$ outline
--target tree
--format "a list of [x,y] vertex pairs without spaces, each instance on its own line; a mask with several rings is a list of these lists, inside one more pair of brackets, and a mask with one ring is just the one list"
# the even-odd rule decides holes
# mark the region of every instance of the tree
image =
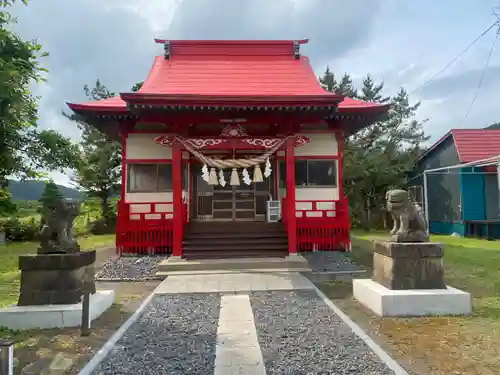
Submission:
[[8,182],[8,178],[36,178],[42,175],[39,169],[60,170],[67,167],[73,167],[75,162],[75,147],[69,139],[52,130],[39,131],[37,128],[38,110],[37,98],[29,90],[29,83],[43,81],[43,73],[47,71],[40,66],[39,60],[48,54],[41,52],[41,47],[36,40],[24,41],[19,35],[8,29],[8,26],[17,21],[5,9],[12,5],[14,1],[1,0],[0,5],[0,186],[1,194],[5,199]]
[[490,130],[495,130],[500,129],[500,122],[495,122],[497,123],[494,123],[486,127],[485,129]]
[[[371,213],[373,209],[379,209],[384,206],[386,190],[396,187],[405,187],[408,176],[421,152],[421,143],[429,139],[423,132],[423,123],[413,119],[421,103],[410,104],[407,92],[402,88],[396,95],[389,100],[390,108],[387,118],[368,127],[346,141],[344,158],[346,167],[344,173],[346,180],[346,190],[354,199],[352,207],[360,221],[368,228],[371,222]],[[371,80],[366,80],[362,90],[364,96],[373,98],[380,103],[386,103],[389,99],[380,94],[383,88],[383,84],[373,85]]]
[[[116,193],[121,179],[121,146],[120,142],[107,139],[99,130],[85,122],[79,120],[76,116],[63,113],[63,115],[72,120],[77,121],[79,127],[82,132],[82,139],[80,143],[80,161],[76,167],[76,175],[73,180],[89,197],[94,197],[99,199],[101,208],[101,215],[107,224],[111,223],[113,219],[113,212],[110,207],[109,201],[110,197]],[[92,89],[87,84],[84,88],[84,92],[89,100],[100,100],[116,96],[113,92],[109,91],[98,79],[95,85]]]
[[136,92],[140,90],[139,89],[143,86],[144,82],[145,81],[143,81],[136,83],[132,88],[132,92]]
[[[90,197],[97,197],[100,201],[102,219],[103,217],[109,225],[114,218],[113,212],[110,207],[109,202],[110,197],[117,193],[121,182],[121,146],[120,142],[108,139],[101,132],[91,125],[79,120],[74,115],[62,114],[78,123],[82,133],[82,139],[80,145],[80,162],[76,169],[76,175],[73,181]],[[92,89],[87,84],[84,88],[85,94],[89,100],[100,100],[116,96],[114,92],[109,91],[98,79]],[[139,82],[132,87],[132,91],[138,91],[142,86],[144,82]]]
[[45,185],[44,190],[41,197],[40,197],[39,201],[42,207],[49,207],[53,205],[55,201],[56,202],[63,199],[63,196],[60,191],[57,185],[53,180],[49,180],[45,182]]
[[7,189],[0,189],[0,216],[9,216],[15,213],[17,209],[17,205],[12,202],[12,197],[10,193],[9,193]]
[[384,104],[390,101],[390,97],[383,97],[382,92],[384,86],[383,82],[376,84],[375,83],[369,74],[363,79],[363,85],[361,89],[361,94],[357,97],[361,100],[364,101],[378,103],[382,103]]
[[349,199],[350,209],[354,223],[369,227],[372,209],[380,208],[385,200],[385,192],[392,187],[405,187],[406,179],[421,151],[420,144],[428,139],[423,133],[423,122],[418,122],[414,118],[420,104],[410,104],[407,92],[402,88],[393,98],[383,95],[383,82],[376,84],[370,75],[366,75],[359,93],[355,88],[349,75],[345,74],[342,78],[341,82],[337,82],[333,73],[327,68],[319,81],[327,91],[342,93],[346,96],[356,96],[359,100],[391,105],[387,118],[371,125],[352,136],[344,139],[343,162],[344,190]]
[[324,76],[319,77],[319,81],[321,85],[326,91],[330,92],[347,97],[355,98],[357,95],[357,91],[355,88],[351,78],[347,73],[344,74],[339,83],[336,79],[334,74],[328,66],[327,66],[323,75]]

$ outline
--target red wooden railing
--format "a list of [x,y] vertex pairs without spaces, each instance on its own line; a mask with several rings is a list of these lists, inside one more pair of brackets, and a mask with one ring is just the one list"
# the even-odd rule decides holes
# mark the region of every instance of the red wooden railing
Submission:
[[[117,255],[150,254],[158,253],[165,254],[169,254],[172,250],[173,228],[173,220],[174,216],[173,207],[173,202],[137,202],[131,203],[119,201],[117,207],[116,246]],[[182,214],[184,224],[187,220],[187,205],[183,204],[184,209]]]
[[[350,241],[350,230],[347,197],[340,200],[296,200],[297,246],[299,251],[328,250],[336,250],[345,251],[349,249]],[[287,219],[286,196],[282,200],[282,220],[286,229],[287,225]]]

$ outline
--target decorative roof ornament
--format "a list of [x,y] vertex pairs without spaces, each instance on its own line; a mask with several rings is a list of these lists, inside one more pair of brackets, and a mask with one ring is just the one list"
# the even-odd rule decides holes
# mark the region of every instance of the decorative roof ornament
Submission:
[[164,56],[165,60],[170,60],[171,54],[170,41],[168,40],[167,39],[164,43]]
[[223,137],[244,137],[248,136],[245,129],[240,125],[232,125],[232,124],[225,127],[224,127],[221,133],[222,138]]
[[301,59],[300,58],[300,42],[296,40],[293,42],[294,52],[294,58],[297,60]]

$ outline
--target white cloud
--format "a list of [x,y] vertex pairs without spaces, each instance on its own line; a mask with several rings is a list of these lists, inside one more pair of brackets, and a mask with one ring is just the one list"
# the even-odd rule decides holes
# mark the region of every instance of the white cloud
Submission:
[[[93,84],[98,77],[112,91],[127,91],[136,82],[145,79],[154,55],[162,53],[161,47],[154,44],[154,37],[177,39],[287,39],[310,38],[310,43],[303,48],[319,74],[328,62],[336,74],[349,73],[358,81],[370,72],[377,81],[384,80],[388,95],[394,93],[402,86],[411,91],[437,72],[492,22],[490,0],[458,0],[437,2],[433,0],[406,1],[394,0],[353,0],[346,2],[326,0],[115,0],[31,1],[28,7],[16,7],[20,22],[17,28],[25,38],[37,37],[51,56],[42,63],[49,69],[48,83],[34,88],[41,97],[40,106],[40,126],[54,128],[76,139],[79,133],[75,126],[59,115],[66,101],[84,101],[83,84]],[[495,54],[483,88],[467,121],[463,121],[463,114],[473,95],[470,85],[477,81],[477,71],[483,67],[493,34],[486,36],[457,63],[425,89],[413,94],[413,99],[423,101],[417,117],[430,119],[425,128],[436,138],[458,124],[479,127],[497,120],[496,109],[499,100],[496,87],[500,77],[494,67],[500,64],[499,54]],[[68,181],[67,175],[53,174],[58,182]]]

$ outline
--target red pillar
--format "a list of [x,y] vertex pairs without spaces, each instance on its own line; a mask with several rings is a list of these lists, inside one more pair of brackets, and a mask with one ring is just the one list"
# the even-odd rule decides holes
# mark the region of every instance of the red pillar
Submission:
[[296,215],[295,190],[295,167],[294,148],[295,138],[291,137],[286,142],[285,162],[286,166],[286,197],[287,211],[288,249],[289,254],[296,253],[297,251]]
[[182,154],[180,142],[175,142],[172,146],[172,173],[173,205],[173,233],[172,256],[182,256],[182,242],[183,220],[182,186]]
[[343,146],[344,136],[342,131],[338,131],[337,133],[336,131],[336,136],[338,151],[338,160],[337,158],[338,164],[337,172],[338,184],[338,188],[339,200],[343,200]]
[[126,167],[126,147],[127,133],[121,133],[121,159],[122,157],[121,164],[121,180],[120,197],[121,203],[124,203],[125,199],[126,179],[127,170]]

